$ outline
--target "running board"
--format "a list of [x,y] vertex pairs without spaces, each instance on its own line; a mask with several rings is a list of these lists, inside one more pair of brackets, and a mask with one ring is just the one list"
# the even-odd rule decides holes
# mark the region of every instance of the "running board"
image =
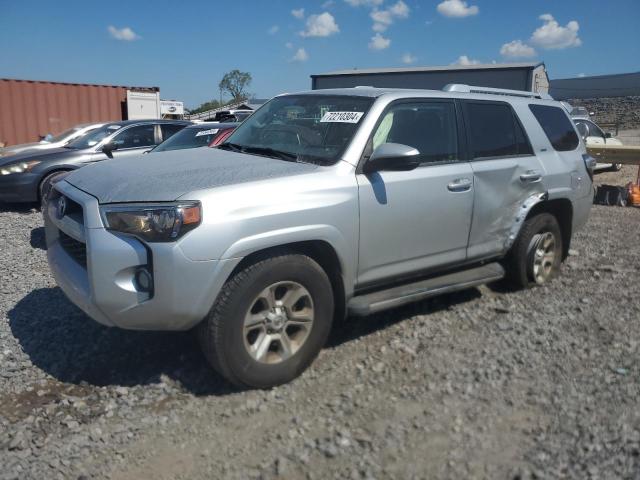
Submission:
[[364,316],[384,310],[393,308],[441,294],[465,289],[498,280],[503,278],[505,273],[503,267],[497,262],[473,268],[394,287],[388,289],[354,297],[349,301],[347,306],[349,315],[358,316]]

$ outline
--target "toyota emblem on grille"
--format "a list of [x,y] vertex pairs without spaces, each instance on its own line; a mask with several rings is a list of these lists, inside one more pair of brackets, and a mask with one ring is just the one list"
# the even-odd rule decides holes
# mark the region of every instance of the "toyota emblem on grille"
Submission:
[[66,200],[64,196],[61,196],[58,201],[57,208],[57,214],[58,218],[62,219],[64,216],[66,212],[67,204]]

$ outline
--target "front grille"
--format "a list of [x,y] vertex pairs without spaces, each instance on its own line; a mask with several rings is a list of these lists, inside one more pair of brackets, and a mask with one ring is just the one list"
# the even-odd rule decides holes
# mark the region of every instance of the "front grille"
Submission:
[[60,244],[67,254],[69,254],[77,263],[85,268],[87,267],[87,263],[86,244],[79,241],[73,238],[61,231],[59,231],[59,238]]
[[83,216],[83,210],[81,205],[68,197],[65,197],[67,203],[66,214],[67,215],[76,217],[77,215],[81,220]]

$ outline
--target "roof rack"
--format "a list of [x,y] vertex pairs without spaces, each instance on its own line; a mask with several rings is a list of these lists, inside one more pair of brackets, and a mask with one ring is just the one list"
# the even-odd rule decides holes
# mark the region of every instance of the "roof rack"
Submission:
[[554,99],[549,94],[544,93],[516,90],[493,88],[481,86],[474,86],[463,84],[448,84],[443,89],[443,91],[465,93],[480,93],[498,95],[513,96],[525,98],[532,98],[550,100]]

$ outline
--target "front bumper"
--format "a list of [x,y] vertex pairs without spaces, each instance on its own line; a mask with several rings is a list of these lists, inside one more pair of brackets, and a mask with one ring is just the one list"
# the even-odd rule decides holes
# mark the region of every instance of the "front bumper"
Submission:
[[36,174],[28,172],[17,173],[6,175],[0,175],[0,201],[9,202],[33,202],[37,201],[37,192],[40,176]]
[[[105,325],[138,330],[185,330],[194,326],[205,317],[212,305],[233,263],[229,261],[193,261],[186,257],[180,246],[180,242],[147,244],[133,237],[110,232],[102,226],[97,199],[62,181],[56,184],[44,216],[49,264],[57,283],[70,300],[96,321]],[[56,200],[61,194],[82,207],[82,215],[75,221],[70,217],[58,218]],[[153,288],[151,292],[141,291],[133,279],[138,268],[146,268],[153,275]],[[69,248],[70,241],[75,247]]]

